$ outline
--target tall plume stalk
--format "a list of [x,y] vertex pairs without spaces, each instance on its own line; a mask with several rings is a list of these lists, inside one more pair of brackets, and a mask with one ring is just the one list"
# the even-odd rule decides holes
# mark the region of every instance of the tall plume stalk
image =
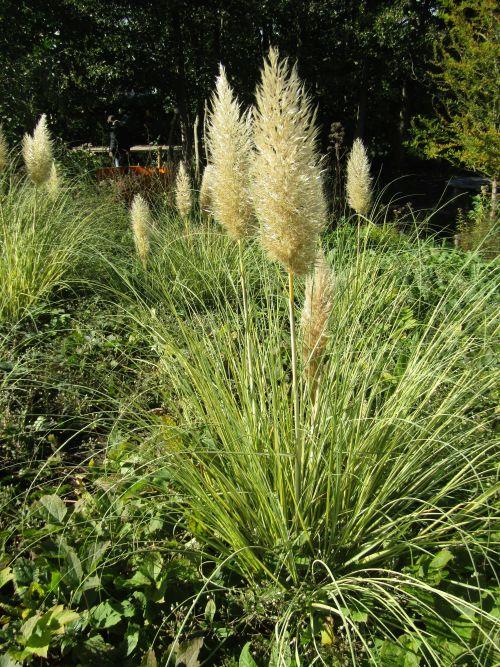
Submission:
[[212,196],[211,183],[213,168],[212,164],[207,164],[203,172],[200,188],[199,197],[199,204],[201,211],[209,215],[212,215]]
[[311,396],[316,404],[320,375],[320,370],[326,348],[328,337],[327,328],[333,304],[333,276],[322,252],[319,252],[317,258],[314,272],[306,277],[305,296],[301,319],[302,343],[302,351],[305,374],[308,382]]
[[61,186],[60,179],[57,166],[54,160],[52,163],[50,174],[46,184],[47,191],[50,198],[55,199],[58,195],[60,191]]
[[190,179],[183,161],[181,161],[179,167],[176,179],[175,201],[178,212],[186,224],[192,208],[192,191]]
[[366,216],[370,209],[372,201],[372,179],[370,175],[370,164],[365,147],[361,139],[355,140],[348,159],[347,168],[347,194],[350,207],[360,216]]
[[0,172],[4,171],[7,168],[9,161],[8,155],[9,153],[8,145],[4,134],[2,126],[0,124]]
[[240,105],[229,84],[224,69],[221,64],[207,120],[207,146],[210,164],[209,181],[211,200],[211,212],[214,217],[238,243],[241,283],[245,324],[246,348],[250,393],[253,398],[253,377],[250,346],[248,302],[244,275],[243,252],[243,240],[254,232],[255,221],[250,194],[250,172],[252,153],[252,122],[251,111],[243,112]]
[[140,260],[144,268],[146,268],[150,247],[150,238],[153,225],[152,219],[149,207],[145,199],[140,194],[136,194],[133,199],[130,211],[130,215],[135,245]]
[[28,174],[35,185],[40,186],[47,182],[50,177],[53,163],[52,144],[50,134],[47,125],[46,115],[43,114],[34,130],[33,135],[25,134],[23,140],[23,145],[22,152]]
[[301,497],[303,458],[303,446],[299,423],[299,394],[297,372],[297,345],[295,329],[294,296],[294,275],[308,274],[314,263],[320,233],[326,221],[327,209],[322,183],[321,163],[317,149],[317,130],[311,101],[298,77],[296,67],[290,70],[287,60],[280,61],[277,50],[271,49],[263,68],[261,80],[256,93],[256,112],[254,118],[254,138],[256,153],[253,165],[253,198],[256,214],[260,224],[260,240],[269,257],[280,262],[289,274],[289,312],[291,337],[292,383],[295,437],[295,473],[294,484],[297,507]]

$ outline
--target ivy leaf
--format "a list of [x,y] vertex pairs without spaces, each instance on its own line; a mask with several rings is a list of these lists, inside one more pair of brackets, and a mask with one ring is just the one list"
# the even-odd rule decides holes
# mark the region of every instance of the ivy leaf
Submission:
[[46,510],[49,519],[56,523],[60,524],[62,523],[67,512],[67,508],[65,504],[59,496],[54,494],[52,495],[45,495],[39,499],[40,505]]
[[243,648],[239,657],[238,667],[258,667],[252,656],[250,650],[251,643],[247,642]]

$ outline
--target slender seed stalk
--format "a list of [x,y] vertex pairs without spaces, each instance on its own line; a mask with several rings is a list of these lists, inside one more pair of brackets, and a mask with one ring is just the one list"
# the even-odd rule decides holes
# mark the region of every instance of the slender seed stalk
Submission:
[[240,281],[242,293],[245,336],[245,342],[249,388],[251,399],[252,414],[255,418],[254,376],[253,373],[253,368],[251,356],[250,337],[250,321],[248,305],[248,299],[245,279],[245,275],[243,261],[243,241],[240,237],[238,240],[239,266],[240,272]]
[[322,180],[322,161],[317,149],[318,130],[316,126],[316,115],[311,100],[299,78],[296,67],[289,68],[287,59],[280,61],[278,52],[272,48],[262,70],[261,80],[256,93],[256,108],[254,114],[254,140],[255,148],[252,169],[252,198],[260,228],[259,238],[262,246],[271,259],[279,262],[288,273],[292,369],[292,383],[294,426],[294,437],[291,442],[295,460],[294,488],[295,494],[295,521],[302,522],[300,504],[303,482],[303,444],[300,428],[300,402],[298,381],[294,302],[294,275],[307,275],[313,267],[320,235],[326,223],[327,209]]
[[298,507],[301,494],[302,480],[302,461],[303,457],[299,415],[299,398],[297,374],[297,346],[295,326],[294,286],[294,272],[288,271],[289,285],[289,313],[290,327],[291,349],[292,375],[292,388],[295,444],[295,466],[294,485],[296,502]]

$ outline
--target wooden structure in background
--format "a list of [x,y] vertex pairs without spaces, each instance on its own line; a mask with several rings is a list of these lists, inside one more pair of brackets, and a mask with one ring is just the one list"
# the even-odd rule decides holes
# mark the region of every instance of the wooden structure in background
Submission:
[[[159,170],[162,166],[162,156],[168,153],[170,159],[174,159],[179,158],[182,151],[182,146],[156,145],[137,145],[130,148],[130,153],[143,153],[156,154],[157,164]],[[87,151],[94,154],[109,154],[109,148],[105,146],[99,146],[83,145],[73,148],[73,150],[78,150]]]

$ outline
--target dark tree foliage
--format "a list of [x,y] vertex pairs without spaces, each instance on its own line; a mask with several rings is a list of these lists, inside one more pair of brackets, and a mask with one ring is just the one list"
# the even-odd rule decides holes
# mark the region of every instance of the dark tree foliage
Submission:
[[47,112],[54,131],[68,142],[103,141],[105,115],[124,107],[134,120],[137,141],[172,140],[189,143],[192,123],[197,114],[203,114],[205,99],[209,95],[219,62],[223,62],[242,101],[251,103],[262,60],[271,44],[295,61],[318,103],[325,141],[332,122],[341,122],[349,140],[356,135],[365,137],[380,154],[399,160],[410,116],[428,111],[429,102],[421,81],[431,55],[437,23],[435,2],[428,0],[265,0],[144,0],[52,0],[46,3],[26,0],[3,0],[0,9],[0,117],[10,135],[17,137],[26,129],[32,127],[39,113]]

